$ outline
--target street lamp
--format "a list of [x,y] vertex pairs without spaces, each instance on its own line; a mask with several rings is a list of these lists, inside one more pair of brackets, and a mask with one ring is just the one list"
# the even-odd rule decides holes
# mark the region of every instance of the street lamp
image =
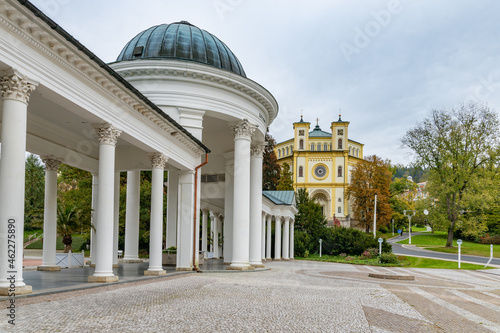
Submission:
[[[411,219],[414,215],[415,217],[416,211],[414,210],[404,210],[404,215],[409,217],[408,218],[409,220],[409,244],[411,244]],[[409,212],[409,213],[407,216],[407,212]]]

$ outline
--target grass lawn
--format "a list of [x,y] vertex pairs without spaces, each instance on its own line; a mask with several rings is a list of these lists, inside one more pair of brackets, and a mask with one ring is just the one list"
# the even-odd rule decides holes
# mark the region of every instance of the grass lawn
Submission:
[[[458,246],[456,243],[456,239],[453,240],[453,248],[446,248],[447,234],[446,232],[436,232],[432,234],[412,236],[412,245],[416,245],[423,248],[439,252],[452,253],[458,253]],[[479,244],[472,242],[467,241],[463,241],[461,248],[462,254],[473,255],[488,257],[490,256],[490,244]],[[500,251],[500,245],[494,245],[494,255]],[[408,244],[408,239],[398,242],[402,244]]]
[[[72,244],[73,252],[80,252],[80,247],[81,249],[82,244],[86,243],[86,237],[83,235],[74,235]],[[39,240],[27,246],[26,249],[43,249],[42,239]],[[57,238],[57,242],[56,249],[59,250],[64,250],[64,246],[62,242],[62,237],[58,236]]]
[[[355,258],[349,261],[345,260],[345,257],[324,255],[320,258],[317,253],[306,258],[295,257],[296,260],[317,261],[342,263],[377,266],[394,267],[428,268],[451,269],[458,269],[458,263],[449,261],[412,257],[398,256],[400,263],[398,264],[382,264],[378,262],[378,258],[376,258],[365,260],[361,259],[357,256],[352,256]],[[484,265],[477,265],[465,263],[461,263],[461,269],[470,270],[475,270],[484,269]],[[490,269],[491,267],[486,268]]]

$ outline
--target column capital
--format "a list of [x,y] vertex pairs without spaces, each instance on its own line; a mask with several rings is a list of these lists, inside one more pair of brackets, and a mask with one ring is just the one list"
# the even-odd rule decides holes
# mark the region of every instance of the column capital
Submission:
[[250,139],[256,129],[256,126],[251,124],[250,123],[247,119],[243,119],[242,121],[238,123],[231,126],[234,134],[234,138],[236,139],[241,138]]
[[289,216],[285,216],[285,218],[284,216],[285,222],[289,222],[290,221],[290,217]]
[[26,77],[20,74],[15,71],[11,71],[7,72],[0,73],[0,91],[3,99],[11,99],[23,102],[28,104],[30,95],[32,91],[36,88],[37,84],[28,80]]
[[153,153],[155,154],[151,155],[150,159],[152,166],[153,169],[157,168],[164,169],[165,164],[167,163],[168,159],[166,156],[161,153]]
[[265,150],[266,144],[258,143],[260,144],[255,144],[251,146],[251,156],[254,157],[262,157]]
[[116,145],[118,138],[122,132],[123,131],[119,130],[111,124],[107,123],[103,123],[99,124],[92,124],[92,125],[96,132],[98,136],[99,145],[100,144]]
[[45,163],[46,169],[46,170],[51,171],[57,171],[59,167],[62,162],[62,159],[54,156],[53,155],[49,155],[47,156],[40,156],[42,161]]

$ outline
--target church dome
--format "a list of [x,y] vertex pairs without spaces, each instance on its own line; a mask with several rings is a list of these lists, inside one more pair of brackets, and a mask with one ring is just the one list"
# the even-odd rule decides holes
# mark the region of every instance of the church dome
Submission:
[[179,22],[154,26],[140,33],[131,40],[123,49],[117,59],[117,62],[144,59],[171,59],[196,62],[212,66],[221,69],[246,77],[246,75],[239,61],[232,51],[220,40],[215,36],[204,30],[202,30],[186,21]]

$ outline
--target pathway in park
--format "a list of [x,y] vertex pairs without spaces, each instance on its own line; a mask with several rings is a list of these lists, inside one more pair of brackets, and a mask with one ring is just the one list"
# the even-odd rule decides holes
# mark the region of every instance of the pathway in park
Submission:
[[[419,257],[423,257],[427,258],[454,261],[458,261],[458,254],[445,253],[422,249],[414,245],[402,244],[398,244],[399,241],[404,240],[409,238],[408,233],[404,233],[403,236],[397,236],[390,239],[387,241],[393,245],[392,251],[396,254],[401,255]],[[485,257],[468,255],[461,255],[461,261],[464,262],[485,265],[489,261],[489,257]],[[496,267],[500,267],[500,258],[496,258],[494,257],[491,262],[489,266]],[[412,236],[420,235],[426,233],[412,233]]]
[[[194,273],[158,279],[147,280],[16,300],[16,332],[275,332],[500,332],[500,270],[472,271],[376,267],[345,264],[298,261],[265,263],[272,270],[249,273]],[[368,277],[369,273],[416,276],[414,281],[376,279]],[[13,331],[13,327],[7,323],[6,308],[8,300],[0,303],[4,313],[0,318],[0,331]]]

